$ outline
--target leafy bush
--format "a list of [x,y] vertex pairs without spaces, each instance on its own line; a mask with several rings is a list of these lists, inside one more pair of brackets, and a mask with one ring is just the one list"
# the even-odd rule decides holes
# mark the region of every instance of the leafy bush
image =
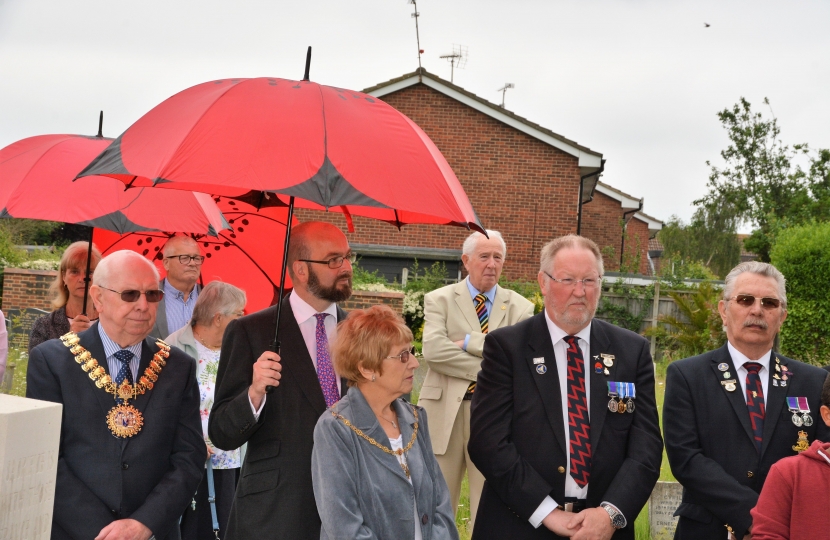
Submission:
[[830,339],[827,332],[830,327],[830,298],[827,293],[830,288],[830,223],[820,223],[784,229],[777,237],[770,253],[772,263],[783,273],[787,280],[788,317],[781,330],[781,346],[783,354],[817,365],[826,365],[830,356]]

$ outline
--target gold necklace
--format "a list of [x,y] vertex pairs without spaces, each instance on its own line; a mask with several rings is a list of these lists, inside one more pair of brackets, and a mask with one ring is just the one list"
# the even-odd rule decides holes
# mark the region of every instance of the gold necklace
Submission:
[[216,351],[221,350],[221,343],[220,346],[216,347],[209,345],[194,329],[193,333],[195,338],[205,347],[215,352]]
[[398,425],[393,421],[388,419],[381,415],[378,416],[392,425],[394,429],[398,429]]
[[354,431],[357,435],[376,447],[387,453],[398,457],[403,456],[403,460],[398,462],[408,480],[410,477],[410,473],[406,459],[406,454],[412,447],[417,437],[418,429],[418,415],[416,407],[412,406],[412,410],[415,417],[414,429],[412,437],[407,446],[401,449],[393,450],[379,443],[374,439],[366,434],[361,430],[353,425],[348,419],[337,413],[335,408],[332,408],[332,415],[336,418],[340,419],[343,423]]
[[59,338],[75,357],[74,359],[89,376],[96,386],[115,396],[116,400],[120,398],[124,402],[113,407],[107,415],[107,424],[113,435],[119,438],[131,437],[140,432],[143,425],[143,416],[140,411],[128,403],[128,399],[133,399],[152,389],[162,369],[166,364],[165,360],[169,355],[170,346],[160,339],[155,344],[161,349],[156,353],[136,385],[130,385],[126,379],[120,385],[116,385],[113,380],[85,348],[80,345],[78,336],[72,331]]

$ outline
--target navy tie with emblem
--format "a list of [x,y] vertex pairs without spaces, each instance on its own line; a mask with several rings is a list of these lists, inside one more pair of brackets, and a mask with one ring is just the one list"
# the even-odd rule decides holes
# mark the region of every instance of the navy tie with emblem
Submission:
[[743,365],[747,371],[747,375],[745,383],[746,389],[746,400],[756,449],[760,453],[763,440],[763,433],[765,414],[765,406],[763,389],[759,372],[762,367],[760,363],[748,362]]
[[584,360],[578,344],[578,339],[574,336],[565,336],[564,341],[568,344],[567,355],[567,393],[570,457],[570,475],[581,489],[589,483],[591,467],[591,457],[590,428],[586,393]]
[[[133,385],[133,379],[132,372],[130,368],[130,361],[133,359],[134,355],[131,351],[124,349],[114,352],[114,356],[122,363],[115,378],[115,383],[118,387],[125,379],[131,385]],[[123,399],[117,398],[116,401],[119,405],[123,403]]]

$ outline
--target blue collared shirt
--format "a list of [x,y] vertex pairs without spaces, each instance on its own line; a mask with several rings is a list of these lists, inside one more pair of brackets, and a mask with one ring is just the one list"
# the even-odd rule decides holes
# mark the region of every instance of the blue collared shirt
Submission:
[[[496,285],[488,291],[482,293],[486,296],[485,307],[489,316],[492,310],[494,299],[498,285]],[[475,297],[482,292],[478,291],[471,283],[468,276],[466,279],[466,283],[472,299],[473,299],[475,306]],[[465,336],[463,349],[466,351],[470,337],[470,333]]]
[[169,280],[164,279],[165,307],[165,315],[167,320],[168,332],[172,333],[184,327],[191,319],[197,298],[199,293],[198,289],[195,285],[186,302],[184,299],[184,294],[170,284]]
[[[121,361],[114,356],[116,352],[123,349],[107,335],[102,325],[99,322],[98,327],[99,334],[102,340],[109,372],[110,376],[114,379],[121,367]],[[127,348],[134,355],[130,363],[130,367],[133,377],[133,381],[136,381],[142,352],[142,341]]]

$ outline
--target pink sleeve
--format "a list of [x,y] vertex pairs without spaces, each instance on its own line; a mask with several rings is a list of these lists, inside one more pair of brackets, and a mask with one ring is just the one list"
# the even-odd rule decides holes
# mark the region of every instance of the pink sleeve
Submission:
[[752,540],[790,540],[790,526],[793,492],[792,479],[781,473],[780,463],[772,466],[756,505],[750,512],[753,520],[752,531]]

